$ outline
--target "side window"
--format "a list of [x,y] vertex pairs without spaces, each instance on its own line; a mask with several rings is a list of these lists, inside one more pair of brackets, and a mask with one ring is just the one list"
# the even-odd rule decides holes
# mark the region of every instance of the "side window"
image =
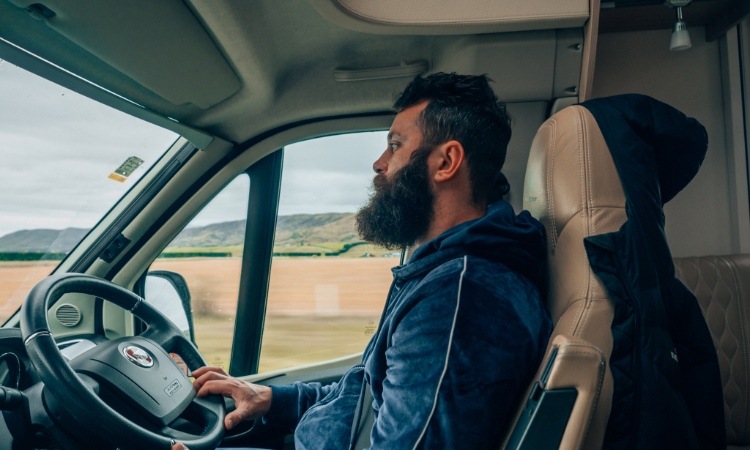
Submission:
[[400,255],[363,243],[357,235],[354,216],[357,209],[366,202],[373,177],[372,164],[380,155],[387,139],[383,131],[326,137],[298,143],[285,148],[278,218],[275,236],[266,317],[259,366],[261,372],[320,362],[361,352],[375,331],[392,278],[390,268],[398,264]]
[[225,187],[191,222],[167,247],[151,266],[150,271],[169,271],[181,275],[187,284],[191,298],[193,330],[196,343],[208,364],[228,368],[237,306],[250,184],[249,176],[242,174]]

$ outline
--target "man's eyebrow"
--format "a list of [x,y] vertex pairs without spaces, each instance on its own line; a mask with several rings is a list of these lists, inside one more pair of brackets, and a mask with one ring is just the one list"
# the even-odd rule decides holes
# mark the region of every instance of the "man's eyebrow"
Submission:
[[387,136],[387,140],[389,141],[394,137],[399,137],[402,135],[396,131],[389,131],[388,135]]

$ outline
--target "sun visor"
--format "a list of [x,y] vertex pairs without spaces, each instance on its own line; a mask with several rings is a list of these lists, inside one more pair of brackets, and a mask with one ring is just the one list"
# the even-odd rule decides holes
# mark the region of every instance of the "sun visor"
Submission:
[[76,0],[8,0],[27,11],[34,17],[45,22],[48,26],[70,41],[83,48],[115,69],[176,106],[192,104],[202,109],[215,105],[238,91],[242,84],[212,39],[190,9],[182,1],[144,1],[98,0],[92,3]]
[[459,39],[435,58],[433,67],[434,71],[486,74],[494,81],[494,88],[500,99],[505,102],[547,101],[558,98],[577,96],[580,75],[583,35],[580,29],[534,31],[499,35],[487,35],[471,36]]
[[308,0],[322,16],[341,26],[359,31],[380,34],[451,34],[507,32],[582,27],[589,16],[589,0],[466,0],[462,1],[448,0]]

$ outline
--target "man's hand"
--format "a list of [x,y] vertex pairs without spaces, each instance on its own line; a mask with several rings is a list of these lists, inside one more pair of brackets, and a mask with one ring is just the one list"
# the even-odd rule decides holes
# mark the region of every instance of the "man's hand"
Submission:
[[169,355],[174,362],[181,371],[186,377],[190,377],[191,375],[190,371],[187,365],[180,355],[176,353],[169,353]]
[[226,397],[230,397],[234,400],[236,409],[225,416],[224,425],[227,430],[231,429],[243,420],[253,420],[266,414],[270,409],[272,392],[270,387],[251,384],[229,376],[223,369],[218,367],[206,366],[193,371],[192,376],[195,377],[194,386],[199,397],[211,394],[218,394]]

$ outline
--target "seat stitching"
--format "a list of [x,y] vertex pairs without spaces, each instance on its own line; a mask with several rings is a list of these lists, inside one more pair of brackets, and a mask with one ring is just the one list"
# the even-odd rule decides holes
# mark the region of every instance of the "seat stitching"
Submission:
[[[584,147],[578,154],[580,187],[582,196],[581,200],[582,212],[584,216],[583,225],[583,236],[589,236],[590,230],[590,223],[589,198],[590,191],[587,186],[588,170],[587,163],[590,157],[586,143],[584,138],[586,125],[581,107],[573,109],[577,115],[577,120],[575,121],[577,142]],[[585,300],[580,304],[576,315],[577,319],[572,325],[570,333],[577,336],[582,330],[588,310],[590,309],[590,301],[587,295],[591,292],[592,274],[589,269],[586,283],[580,296]]]
[[551,130],[552,137],[545,151],[548,156],[549,165],[547,169],[546,180],[546,185],[548,204],[548,213],[551,220],[552,236],[552,245],[553,249],[556,248],[557,240],[557,232],[554,202],[554,198],[551,191],[552,182],[551,178],[553,173],[555,162],[555,153],[552,149],[557,138],[557,129],[555,120],[550,120],[548,125]]
[[[739,270],[735,262],[729,258],[722,258],[727,265],[731,267],[731,271],[733,282],[733,288],[735,291],[738,307],[738,313],[741,323],[740,328],[743,358],[744,374],[743,386],[745,393],[750,385],[749,372],[750,368],[748,366],[750,362],[748,352],[744,302],[740,292],[739,293],[740,282],[737,276]],[[745,397],[744,414],[743,421],[744,429],[742,434],[745,435],[747,432],[748,415],[750,415],[750,403]]]

